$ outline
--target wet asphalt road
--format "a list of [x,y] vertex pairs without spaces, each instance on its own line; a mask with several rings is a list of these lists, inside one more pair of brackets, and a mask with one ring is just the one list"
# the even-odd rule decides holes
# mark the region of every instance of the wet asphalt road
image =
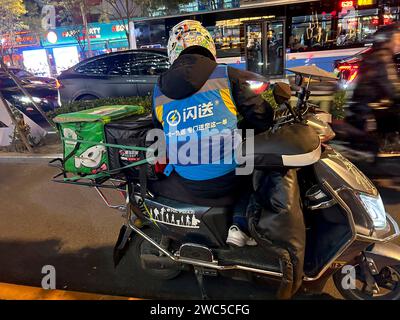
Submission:
[[[8,164],[0,162],[0,282],[26,285],[40,287],[42,278],[41,270],[44,265],[54,265],[57,272],[57,289],[89,292],[105,294],[150,298],[175,299],[195,299],[200,297],[195,278],[190,274],[185,274],[171,282],[160,282],[149,278],[135,270],[129,257],[115,270],[112,258],[113,247],[123,220],[118,212],[106,208],[94,191],[83,187],[75,187],[53,183],[49,180],[56,174],[55,169],[39,164]],[[221,278],[207,278],[205,284],[210,296],[215,299],[266,299],[273,298],[272,293],[265,290],[264,286]],[[377,179],[377,182],[388,210],[400,222],[400,179]],[[325,294],[314,298],[335,298],[340,297],[329,282]],[[115,201],[123,203],[121,198],[111,197]]]

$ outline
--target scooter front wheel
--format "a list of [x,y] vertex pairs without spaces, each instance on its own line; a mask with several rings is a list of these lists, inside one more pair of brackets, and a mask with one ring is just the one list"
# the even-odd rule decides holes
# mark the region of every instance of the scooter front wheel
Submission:
[[376,288],[372,291],[367,289],[366,281],[360,266],[357,265],[354,267],[356,278],[355,282],[353,282],[354,286],[350,285],[348,281],[349,274],[342,272],[342,269],[337,271],[333,276],[333,279],[336,287],[340,293],[345,299],[352,300],[400,300],[400,266],[390,266],[383,268],[379,274],[373,276],[376,283]]
[[[155,247],[145,239],[139,235],[137,235],[133,238],[133,242],[131,246],[132,250],[133,258],[135,266],[138,270],[151,277],[161,280],[171,280],[175,278],[181,274],[181,270],[164,266],[161,264],[157,267],[150,267],[144,262],[143,256],[153,256],[155,260],[158,257],[163,257],[161,252]],[[160,232],[154,228],[150,227],[143,230],[147,235],[160,244],[161,242],[162,236]]]

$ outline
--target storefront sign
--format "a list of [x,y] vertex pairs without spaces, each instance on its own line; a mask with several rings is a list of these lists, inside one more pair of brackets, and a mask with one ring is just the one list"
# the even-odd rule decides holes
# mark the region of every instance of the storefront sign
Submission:
[[119,25],[113,25],[112,28],[112,32],[125,32],[128,28],[128,26],[126,25],[121,24]]
[[[75,38],[80,36],[83,39],[86,33],[84,29],[82,28],[78,28],[80,29],[73,29],[65,31],[62,33],[62,37],[67,38]],[[88,34],[90,37],[91,38],[97,38],[97,36],[100,36],[101,38],[101,28],[99,27],[92,27],[88,29]]]
[[357,4],[359,5],[357,6],[363,6],[374,5],[376,2],[376,0],[358,0]]
[[353,8],[354,6],[354,1],[342,1],[340,4],[340,6],[342,9],[346,9]]
[[34,46],[39,46],[40,44],[40,39],[35,35],[28,32],[17,32],[13,40],[12,38],[11,40],[10,35],[4,35],[0,36],[4,48],[16,48]]
[[[110,40],[127,40],[124,26],[118,23],[94,23],[89,25],[88,35],[92,43],[107,41]],[[45,47],[63,45],[67,45],[76,44],[78,40],[83,42],[85,39],[85,31],[81,25],[75,28],[71,27],[63,27],[57,28],[53,31],[56,35],[57,39],[56,42],[48,41],[56,38],[49,39],[46,37],[43,41],[43,46]]]

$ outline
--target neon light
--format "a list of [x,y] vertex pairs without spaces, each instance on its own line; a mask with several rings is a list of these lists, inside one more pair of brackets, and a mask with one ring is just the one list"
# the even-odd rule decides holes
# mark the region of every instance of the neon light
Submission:
[[341,8],[343,9],[347,8],[351,8],[354,7],[354,1],[342,1],[341,4]]
[[357,6],[363,6],[374,5],[376,1],[374,0],[358,0],[357,4],[359,5]]
[[350,77],[348,82],[350,83],[355,80],[355,79],[358,75],[358,71],[354,71],[354,72]]
[[338,68],[340,72],[346,71],[348,72],[347,74],[343,74],[345,80],[349,83],[353,82],[357,77],[359,72],[359,66],[357,65],[340,65]]

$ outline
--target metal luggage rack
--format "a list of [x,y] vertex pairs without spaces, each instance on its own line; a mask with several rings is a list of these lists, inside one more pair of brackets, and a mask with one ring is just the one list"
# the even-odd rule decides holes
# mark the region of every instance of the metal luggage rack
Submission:
[[[49,166],[59,169],[61,172],[53,177],[52,181],[56,183],[87,187],[94,188],[107,207],[113,209],[126,213],[129,201],[129,197],[128,182],[126,179],[114,177],[112,175],[104,173],[96,178],[93,176],[77,176],[69,177],[69,172],[65,171],[64,166],[64,161],[60,157],[49,162]],[[122,196],[124,200],[124,204],[112,204],[102,190],[113,190],[117,192]]]
[[[126,166],[114,170],[104,171],[90,175],[77,175],[69,176],[71,173],[65,170],[64,159],[60,158],[56,158],[49,162],[49,166],[59,169],[60,173],[53,177],[52,181],[57,183],[94,188],[100,197],[109,208],[127,212],[129,198],[128,181],[124,178],[120,178],[120,173],[124,170],[130,168],[144,166],[155,158],[145,158]],[[74,139],[72,139],[61,137],[61,140],[92,145],[100,145],[109,148],[114,148],[144,152],[150,151],[150,148],[142,147],[127,146],[121,145]],[[124,205],[112,205],[103,192],[102,189],[114,190],[120,193],[124,199]]]

